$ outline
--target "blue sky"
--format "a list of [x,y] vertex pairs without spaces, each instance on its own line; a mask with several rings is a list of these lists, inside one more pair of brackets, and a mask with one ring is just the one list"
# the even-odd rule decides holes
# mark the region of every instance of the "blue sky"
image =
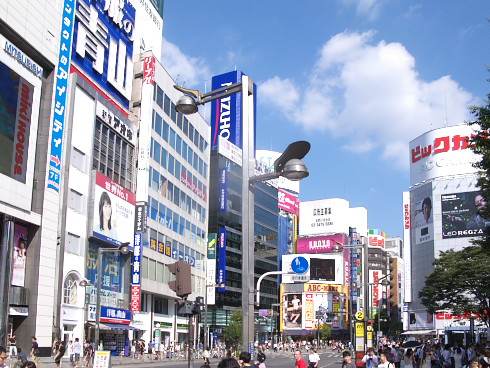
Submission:
[[301,201],[337,197],[349,200],[351,207],[362,206],[367,208],[369,227],[383,230],[390,236],[402,235],[402,194],[409,186],[408,143],[426,131],[447,125],[456,125],[472,119],[467,107],[473,104],[480,105],[490,90],[487,80],[490,76],[485,66],[490,63],[490,0],[326,0],[282,1],[166,0],[165,4],[164,25],[163,64],[180,85],[203,90],[213,76],[236,69],[241,70],[252,78],[258,86],[257,129],[257,149],[283,150],[291,142],[302,139],[312,142],[312,149],[305,159],[311,175],[301,182]]

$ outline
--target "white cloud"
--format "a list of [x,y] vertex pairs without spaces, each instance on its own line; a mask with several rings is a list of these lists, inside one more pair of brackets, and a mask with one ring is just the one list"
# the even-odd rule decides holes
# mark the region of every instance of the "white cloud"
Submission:
[[174,80],[178,78],[177,82],[180,86],[185,83],[185,87],[191,87],[202,86],[203,82],[211,75],[208,65],[201,59],[185,55],[178,46],[170,42],[164,38],[162,46],[162,64]]
[[[373,42],[373,31],[362,33],[343,32],[332,37],[321,49],[318,58],[309,74],[311,77],[301,86],[288,79],[282,79],[277,76],[259,85],[260,102],[269,105],[274,105],[291,121],[301,125],[308,131],[326,131],[345,140],[344,148],[357,152],[365,152],[375,149],[379,150],[381,156],[398,167],[405,168],[408,164],[407,156],[408,142],[428,130],[443,126],[447,118],[448,125],[459,124],[470,118],[467,107],[475,102],[473,96],[456,83],[450,76],[444,76],[432,81],[423,81],[417,73],[415,59],[401,43]],[[286,95],[282,98],[273,98],[278,91]]]
[[376,20],[379,15],[380,10],[382,3],[386,0],[341,0],[346,5],[355,7],[357,15],[365,17],[371,20]]

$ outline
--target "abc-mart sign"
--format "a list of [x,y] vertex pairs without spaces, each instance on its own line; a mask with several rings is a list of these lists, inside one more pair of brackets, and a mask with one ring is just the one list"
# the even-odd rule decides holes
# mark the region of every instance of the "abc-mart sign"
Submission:
[[451,176],[461,174],[473,173],[477,171],[472,165],[475,162],[479,161],[479,157],[470,149],[468,140],[474,132],[470,126],[464,125],[459,125],[432,130],[420,136],[411,142],[409,146],[410,172],[410,185],[413,186],[438,177]]
[[118,103],[127,110],[129,109],[129,102],[131,98],[133,67],[132,57],[133,53],[133,35],[135,24],[135,10],[129,0],[77,0],[76,7],[72,59],[83,71]]

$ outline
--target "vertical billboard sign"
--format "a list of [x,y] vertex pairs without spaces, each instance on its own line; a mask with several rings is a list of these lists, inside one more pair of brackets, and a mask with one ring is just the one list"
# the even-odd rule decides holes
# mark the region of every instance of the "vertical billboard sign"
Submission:
[[[242,117],[241,104],[242,94],[241,92],[213,101],[211,107],[211,125],[212,133],[211,150],[218,150],[218,137],[221,137],[242,149]],[[212,77],[212,90],[222,88],[242,81],[243,72],[237,71],[233,71],[227,73]]]
[[411,203],[412,217],[411,225],[415,233],[415,244],[418,245],[430,241],[434,239],[433,217],[432,183],[427,184],[417,191],[412,191],[412,199]]
[[278,192],[278,206],[279,208],[296,215],[299,215],[299,198],[285,191],[279,189]]
[[209,233],[208,236],[207,261],[206,266],[206,282],[207,304],[210,305],[215,305],[215,298],[216,270],[216,263],[217,241],[218,237],[216,233]]
[[94,193],[95,195],[93,217],[93,236],[100,239],[118,246],[129,241],[131,246],[134,235],[135,194],[129,191],[115,182],[98,172],[96,172],[96,183]]
[[220,168],[219,189],[219,210],[220,212],[224,212],[228,211],[228,172],[226,168],[222,168],[221,170]]
[[24,287],[25,279],[26,259],[28,228],[16,224],[14,231],[14,247],[12,277],[11,285],[17,286]]
[[[218,284],[224,284],[226,281],[226,240],[227,235],[226,228],[220,228],[218,236],[219,255],[218,262]],[[219,287],[218,290],[220,293],[226,291],[226,288]]]
[[74,32],[74,49],[72,55],[73,61],[123,108],[129,111],[129,101],[131,101],[133,65],[132,59],[133,55],[133,34],[135,23],[135,9],[129,1],[78,0],[76,6],[76,24]]
[[51,133],[51,142],[48,181],[47,187],[53,189],[58,193],[60,189],[61,175],[62,146],[65,118],[65,109],[67,106],[68,80],[71,57],[73,30],[75,11],[75,0],[65,0],[63,7],[62,27],[61,28],[59,54],[59,60],[57,65],[55,87],[53,123]]
[[[411,291],[411,242],[410,238],[411,224],[411,219],[410,196],[410,192],[403,192],[403,212],[404,224],[403,237],[404,245],[403,250],[404,268],[406,277],[404,278],[405,282],[405,292],[404,298],[405,302],[412,302]],[[404,327],[405,330],[409,328]]]
[[[143,69],[143,82],[141,90],[140,124],[139,126],[138,155],[137,183],[147,183],[149,179],[149,171],[151,147],[151,127],[153,114],[153,110],[152,106],[153,102],[155,67],[155,58],[152,56],[147,56],[144,58]],[[147,201],[148,195],[148,185],[137,185],[136,197],[138,201]]]
[[478,192],[461,192],[463,193],[443,194],[441,196],[442,226],[442,233],[443,239],[461,238],[465,237],[484,236],[486,227],[490,226],[490,222],[479,213],[487,208],[487,203],[483,196]]
[[141,268],[141,255],[142,237],[142,233],[135,233],[134,238],[133,254],[133,258],[131,286],[131,312],[139,312],[141,308],[140,300],[141,292],[140,270]]

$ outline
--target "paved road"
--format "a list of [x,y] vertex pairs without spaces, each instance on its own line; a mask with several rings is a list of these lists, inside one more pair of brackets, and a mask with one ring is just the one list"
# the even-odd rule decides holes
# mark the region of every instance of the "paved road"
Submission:
[[[112,357],[111,362],[111,366],[119,368],[171,368],[184,368],[188,367],[188,362],[181,360],[165,360],[161,361],[139,360],[135,360],[125,357]],[[279,352],[277,353],[267,353],[266,364],[267,368],[294,368],[294,360],[292,352]],[[342,360],[341,355],[328,348],[319,352],[320,358],[319,368],[340,368]],[[41,358],[41,368],[56,368],[53,358]],[[200,368],[202,364],[203,360],[197,360],[192,363],[191,367],[196,368]],[[62,368],[72,368],[67,358],[62,362]],[[219,359],[211,359],[211,368],[217,367]],[[308,356],[305,352],[304,358],[306,362]]]

